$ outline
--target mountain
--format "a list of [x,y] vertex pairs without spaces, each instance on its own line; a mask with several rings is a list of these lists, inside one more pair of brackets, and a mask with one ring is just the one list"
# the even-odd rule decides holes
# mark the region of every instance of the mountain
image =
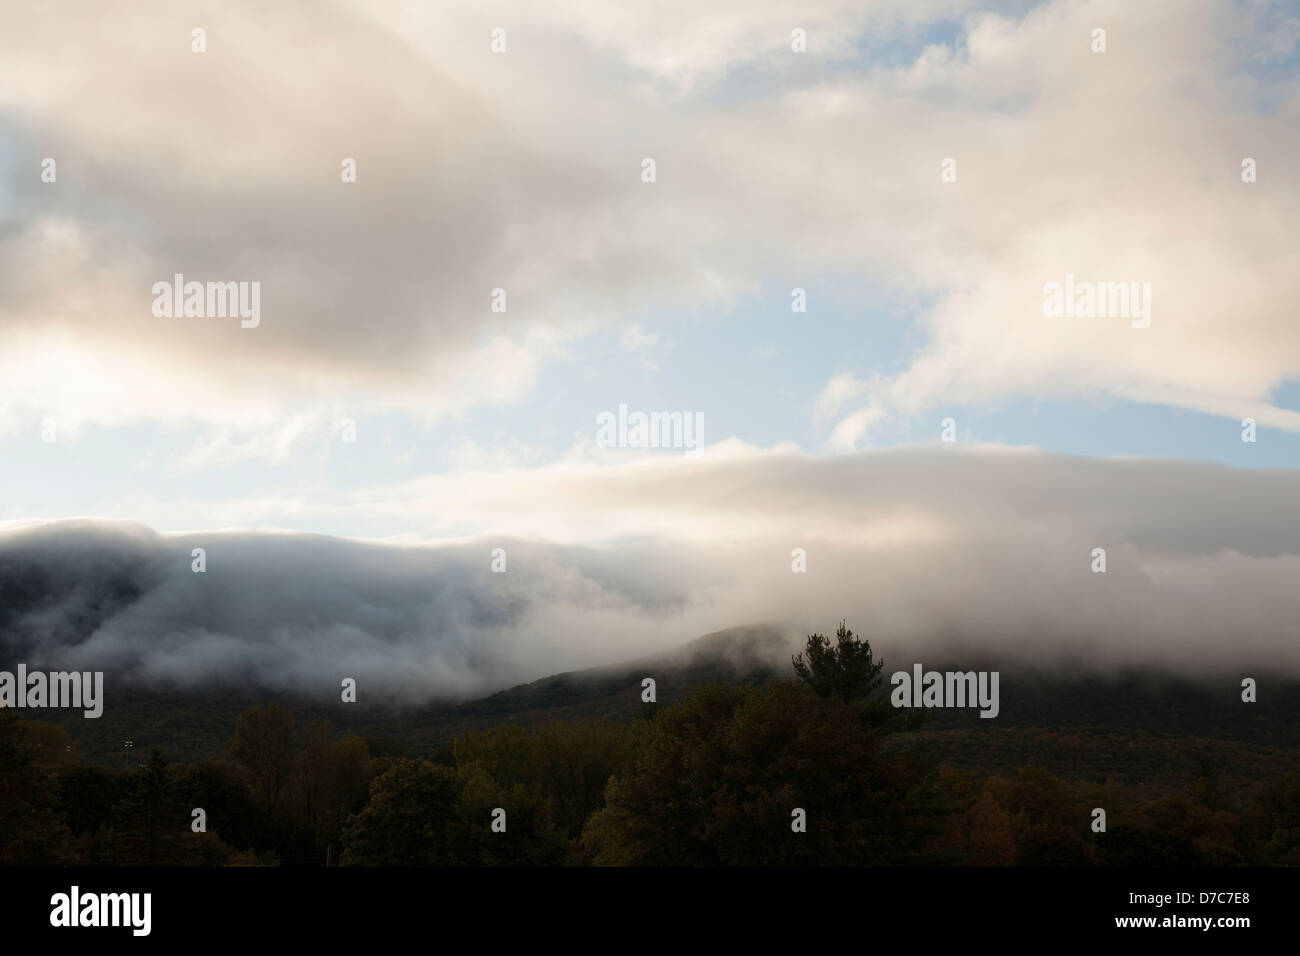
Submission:
[[107,681],[103,716],[84,720],[78,711],[20,711],[21,717],[58,723],[71,734],[84,760],[121,765],[125,741],[132,740],[135,755],[157,746],[179,761],[223,754],[238,714],[251,707],[276,701],[294,711],[299,722],[328,718],[336,728],[371,737],[388,737],[413,754],[448,746],[462,732],[508,723],[528,724],[551,718],[626,718],[640,710],[643,678],[653,677],[659,703],[671,703],[700,683],[715,680],[760,682],[789,672],[789,642],[778,630],[762,627],[739,627],[701,637],[668,653],[641,658],[621,664],[553,675],[468,702],[438,703],[406,708],[369,700],[362,691],[356,703],[246,690],[224,684],[189,690],[159,690]]
[[[1001,670],[1001,709],[996,720],[981,719],[974,710],[929,710],[924,730],[900,736],[891,744],[924,740],[948,766],[986,773],[1009,772],[1034,763],[1075,781],[1119,779],[1147,794],[1173,793],[1207,766],[1215,766],[1233,786],[1288,771],[1300,771],[1300,683],[1260,674],[1261,701],[1247,705],[1240,700],[1237,680],[1232,674],[1195,680],[1148,671],[1127,671],[1108,674],[1042,670],[987,659],[977,667]],[[613,665],[551,675],[471,701],[400,708],[365,700],[354,704],[213,687],[187,692],[120,687],[107,693],[103,717],[87,721],[76,713],[24,711],[23,718],[49,720],[67,729],[86,761],[121,766],[124,740],[134,741],[130,759],[137,761],[157,746],[179,761],[222,755],[238,715],[249,707],[276,701],[292,710],[299,724],[322,718],[371,740],[377,750],[415,755],[446,751],[458,734],[505,724],[532,725],[554,719],[630,719],[642,711],[642,679],[654,678],[658,704],[670,704],[706,681],[755,683],[792,676],[790,638],[770,627],[738,627],[703,636],[669,652]],[[948,666],[937,660],[926,669],[971,669],[972,662]],[[906,667],[911,663],[891,662],[884,673]]]

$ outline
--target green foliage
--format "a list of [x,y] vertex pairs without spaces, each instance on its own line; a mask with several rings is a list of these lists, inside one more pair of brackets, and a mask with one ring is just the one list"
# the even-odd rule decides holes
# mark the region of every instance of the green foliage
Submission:
[[625,724],[606,721],[572,722],[553,721],[528,731],[518,727],[505,727],[469,734],[457,740],[454,751],[457,765],[464,773],[478,766],[494,781],[507,787],[521,787],[538,795],[536,802],[544,807],[554,829],[576,840],[590,814],[603,805],[606,782],[631,764],[648,729],[641,723]]
[[[633,771],[609,783],[605,809],[593,817],[583,836],[597,864],[667,865],[880,864],[898,861],[914,847],[903,826],[905,798],[912,782],[902,761],[880,754],[875,734],[864,728],[854,708],[837,696],[820,697],[789,681],[753,688],[714,685],[700,689],[690,698],[662,711]],[[792,812],[798,807],[807,813],[807,833],[792,832]]]
[[1274,865],[1293,866],[1300,865],[1300,775],[1289,774],[1279,779],[1267,782],[1257,791],[1251,807],[1249,817],[1252,835],[1264,862]]
[[400,741],[387,737],[372,735],[367,735],[362,738],[372,759],[393,758],[401,758],[406,756],[406,748]]
[[130,773],[127,792],[116,808],[115,829],[117,833],[116,850],[117,862],[123,865],[152,866],[179,862],[182,833],[188,829],[189,817],[178,790],[168,771],[168,762],[161,752],[156,749],[151,751],[145,763]]
[[836,632],[835,645],[823,634],[808,635],[805,651],[792,658],[795,674],[821,697],[834,697],[845,702],[854,702],[871,697],[879,685],[883,661],[875,661],[869,641],[855,636],[842,620]]
[[55,779],[58,790],[58,808],[74,835],[79,837],[91,835],[102,828],[112,826],[114,807],[127,793],[127,776],[121,772],[94,765],[73,765],[60,768]]
[[43,766],[65,766],[74,764],[80,759],[71,737],[65,729],[55,724],[37,721],[21,721],[20,726],[37,749],[37,762]]
[[202,807],[206,812],[208,828],[226,843],[242,850],[254,847],[268,829],[266,815],[257,805],[254,797],[239,774],[226,763],[209,759],[190,764],[176,765],[174,771],[178,790],[188,808]]
[[1086,866],[1092,862],[1092,852],[1089,842],[1090,809],[1069,794],[1060,781],[1041,768],[1029,767],[1021,770],[1013,782],[992,780],[990,789],[997,801],[1010,815],[1019,864],[1030,866]]
[[454,862],[448,825],[456,809],[462,790],[462,781],[454,770],[422,760],[401,759],[371,783],[368,804],[353,820],[345,832],[342,866],[419,866],[446,865]]
[[115,808],[113,829],[107,837],[107,855],[115,865],[135,866],[201,865],[205,862],[223,859],[224,848],[213,844],[217,837],[192,832],[190,811],[169,763],[161,751],[154,749],[144,765],[130,772],[126,792]]
[[[429,759],[403,759],[387,743],[334,732],[328,722],[308,720],[296,734],[294,714],[276,706],[253,709],[236,719],[229,761],[213,759],[172,765],[157,751],[132,771],[78,764],[66,733],[0,710],[0,865],[323,865],[341,858],[346,865],[765,865],[842,864],[1030,866],[1124,865],[1167,866],[1300,865],[1300,777],[1293,751],[1211,739],[1105,728],[989,727],[903,734],[870,694],[882,667],[842,624],[839,643],[810,638],[802,678],[768,685],[699,685],[651,710],[630,707],[616,720],[584,718],[462,732],[452,747],[424,749]],[[1091,807],[1107,809],[1108,833],[1091,833]],[[210,833],[192,833],[190,809],[204,807]],[[807,813],[807,832],[793,833],[791,810]],[[506,832],[491,831],[496,808],[507,811]]]
[[1197,851],[1194,842],[1184,834],[1124,823],[1120,823],[1109,828],[1101,845],[1101,856],[1105,865],[1127,867],[1184,867],[1200,865],[1204,863]]
[[271,704],[264,707],[253,708],[240,715],[236,722],[234,735],[228,747],[231,758],[239,765],[266,814],[275,814],[288,786],[293,765],[293,714],[278,704]]
[[[553,866],[569,862],[570,842],[556,825],[553,815],[553,803],[543,788],[519,782],[504,783],[496,779],[481,765],[470,764],[457,770],[463,788],[454,819],[450,822],[453,844],[458,861],[474,865],[503,866]],[[506,831],[494,832],[491,828],[494,813],[499,809],[506,812]]]
[[301,823],[311,832],[318,847],[324,843],[326,858],[333,859],[335,852],[334,847],[349,816],[366,805],[369,783],[374,775],[374,762],[367,744],[356,734],[348,734],[339,739],[332,739],[332,729],[328,721],[314,721],[305,728],[296,779]]
[[54,810],[57,793],[53,778],[41,764],[42,748],[8,710],[0,710],[0,865],[44,866],[65,864],[72,861],[71,835],[65,822]]

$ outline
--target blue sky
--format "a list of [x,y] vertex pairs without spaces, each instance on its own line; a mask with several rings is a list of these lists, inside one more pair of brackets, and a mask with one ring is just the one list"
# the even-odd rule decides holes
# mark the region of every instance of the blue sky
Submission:
[[[906,317],[879,315],[873,322],[816,308],[797,316],[780,300],[776,306],[728,314],[645,318],[643,328],[653,328],[660,341],[629,353],[614,330],[598,333],[572,347],[572,357],[547,364],[524,399],[505,406],[481,406],[428,427],[403,412],[360,417],[357,444],[346,444],[326,433],[310,436],[283,461],[245,460],[177,474],[166,469],[205,436],[204,429],[165,430],[148,424],[90,428],[72,440],[42,443],[38,431],[3,438],[7,518],[100,514],[111,501],[133,494],[195,499],[269,495],[288,489],[379,487],[430,473],[477,467],[463,455],[467,442],[486,452],[502,448],[521,466],[545,465],[564,458],[580,432],[590,441],[596,433],[593,409],[701,410],[707,443],[731,437],[762,448],[791,442],[809,453],[826,454],[828,422],[817,423],[814,410],[824,382],[840,372],[885,373],[906,363],[911,332]],[[894,423],[873,448],[938,442],[942,417],[957,420],[959,441],[1029,446],[1081,456],[1130,456],[1211,461],[1242,468],[1300,468],[1300,445],[1295,436],[1276,429],[1259,428],[1256,443],[1242,443],[1240,426],[1220,416],[1102,396],[1073,401],[1015,400],[999,407],[949,406]],[[1300,389],[1292,384],[1273,395],[1274,405],[1300,409]],[[299,529],[327,533],[341,530],[329,520]]]
[[[1084,457],[1142,457],[1220,463],[1243,469],[1300,469],[1300,323],[1295,322],[1300,23],[1286,4],[1084,4],[822,3],[699,11],[664,20],[634,9],[520,10],[505,4],[452,4],[437,22],[415,7],[340,6],[285,49],[275,39],[304,29],[289,13],[250,32],[242,12],[206,13],[212,48],[196,55],[165,19],[143,31],[107,17],[100,37],[62,37],[56,18],[36,19],[0,45],[9,80],[0,99],[0,520],[88,515],[140,520],[166,531],[229,524],[363,535],[394,530],[355,502],[444,474],[517,475],[570,462],[626,464],[639,453],[593,454],[597,415],[619,408],[701,414],[706,444],[826,457],[938,443],[943,419],[955,418],[959,444],[1030,447]],[[1131,330],[1123,317],[1053,326],[1040,311],[1039,289],[1063,275],[1152,282],[1157,315],[1151,329]],[[255,331],[226,319],[158,319],[149,312],[152,282],[173,276],[261,282],[266,309]],[[495,58],[475,39],[508,22],[510,53]],[[351,59],[322,71],[311,44],[342,44]],[[504,316],[484,308],[497,284],[512,297]],[[358,183],[339,181],[342,156],[358,157]],[[659,180],[640,182],[640,159],[659,156]],[[789,50],[791,26],[808,30],[808,53]],[[1258,182],[1241,182],[1242,156],[1259,160]],[[1257,442],[1242,443],[1240,419],[1258,417]],[[45,156],[59,160],[57,183],[40,181]],[[807,290],[807,312],[790,311],[792,288]],[[357,421],[357,443],[339,440],[342,419]],[[45,64],[58,49],[60,83],[49,84]],[[961,171],[954,184],[939,178],[946,157]],[[57,422],[57,442],[40,440],[45,420]],[[1091,49],[1100,24],[1110,48]]]

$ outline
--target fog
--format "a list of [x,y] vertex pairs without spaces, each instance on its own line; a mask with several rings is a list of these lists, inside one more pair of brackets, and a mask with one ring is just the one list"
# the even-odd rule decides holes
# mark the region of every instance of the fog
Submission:
[[[367,542],[260,529],[162,534],[136,523],[91,519],[0,524],[0,667],[103,669],[127,683],[180,687],[231,682],[272,690],[332,694],[344,677],[356,677],[361,692],[405,701],[470,697],[555,672],[643,657],[726,627],[768,623],[795,641],[813,629],[829,634],[841,618],[869,637],[892,666],[940,654],[948,661],[993,655],[1025,663],[1099,670],[1148,665],[1176,674],[1249,673],[1252,668],[1300,674],[1300,488],[1295,471],[1246,471],[1178,461],[1091,459],[991,448],[963,452],[916,448],[832,458],[770,453],[516,475],[512,510],[503,506],[492,528],[517,527],[447,542]],[[462,490],[457,502],[462,519],[480,516],[506,496],[508,476]],[[1106,573],[1094,573],[1094,548],[1106,549]],[[192,571],[194,548],[205,549],[206,572]],[[505,573],[491,570],[495,547],[505,549]],[[806,552],[806,572],[791,570],[795,547]]]

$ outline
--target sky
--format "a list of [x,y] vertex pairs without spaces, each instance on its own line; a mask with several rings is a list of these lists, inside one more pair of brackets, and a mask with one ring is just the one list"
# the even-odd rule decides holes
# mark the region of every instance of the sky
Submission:
[[[934,585],[917,555],[940,541],[966,587],[1014,587],[1024,553],[1135,548],[1130,568],[1192,581],[1200,561],[1257,562],[1268,640],[1295,632],[1288,588],[1300,461],[1300,182],[1300,15],[1293,3],[1201,0],[979,4],[958,0],[643,2],[134,3],[127,5],[5,2],[0,22],[0,545],[27,548],[42,523],[91,518],[130,537],[283,532],[446,551],[507,540],[542,549],[574,615],[576,579],[626,605],[628,632],[681,637],[762,617],[810,618],[783,585],[751,590],[808,539],[832,548],[891,548],[912,589]],[[258,317],[158,315],[155,284],[185,281],[259,283]],[[686,415],[701,425],[692,447],[612,447],[599,423],[621,409]],[[849,557],[818,600],[873,616],[897,638],[942,629],[931,614],[862,604]],[[1134,283],[1133,309],[1049,315],[1050,283]],[[630,553],[665,578],[662,606],[600,577],[591,554],[618,568]],[[909,495],[936,471],[984,490],[958,507]],[[1016,502],[1048,496],[1066,473],[1089,479],[1032,529]],[[531,657],[510,673],[600,656],[593,636]],[[984,540],[984,515],[1001,515],[1026,535]],[[1136,482],[1166,525],[1129,514]],[[1169,591],[1160,632],[1185,613]],[[984,628],[1023,635],[1033,616]],[[1237,526],[1210,515],[1254,508]],[[730,585],[699,570],[722,560]]]

